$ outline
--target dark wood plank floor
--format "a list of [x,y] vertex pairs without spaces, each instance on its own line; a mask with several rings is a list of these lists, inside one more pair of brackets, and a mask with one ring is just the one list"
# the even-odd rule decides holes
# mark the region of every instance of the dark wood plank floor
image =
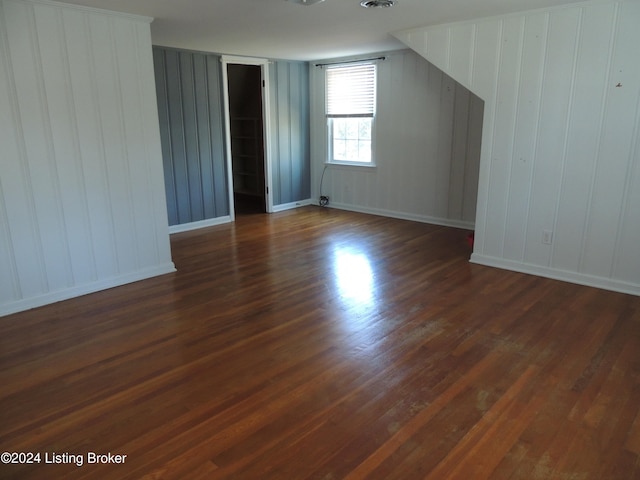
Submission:
[[[640,478],[640,298],[470,264],[465,231],[335,210],[309,207],[277,214],[240,216],[236,223],[173,236],[172,249],[178,272],[0,319],[0,450],[11,452],[40,452],[41,464],[0,466],[0,477],[16,479],[437,479],[599,480]],[[90,453],[127,455],[122,464],[86,464]],[[45,455],[50,460],[81,459],[83,464],[45,464]]]

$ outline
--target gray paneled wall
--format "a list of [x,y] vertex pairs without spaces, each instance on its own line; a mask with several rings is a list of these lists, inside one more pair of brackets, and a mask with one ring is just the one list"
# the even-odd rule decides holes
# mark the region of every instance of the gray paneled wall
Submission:
[[[385,54],[386,60],[378,62],[376,119],[374,152],[376,167],[329,166],[322,177],[327,153],[326,119],[324,113],[324,69],[311,65],[312,118],[313,198],[320,196],[319,186],[322,179],[322,194],[330,196],[330,206],[419,221],[470,228],[474,228],[484,104],[482,100],[414,52],[404,50]],[[330,63],[348,59],[326,60]]]
[[[176,225],[222,217],[230,215],[224,143],[221,63],[218,55],[154,47],[154,58],[160,125],[162,141],[169,224]],[[307,64],[303,62],[276,61],[269,65],[271,117],[271,149],[273,197],[274,207],[310,198],[309,126],[309,77]]]
[[223,116],[221,90],[221,71],[220,56],[155,47],[153,51],[167,200],[167,206],[170,225],[190,223],[229,215],[229,205],[224,143]]
[[270,65],[270,82],[272,91],[270,93],[272,137],[271,142],[272,156],[273,194],[274,206],[310,199],[309,112],[309,76],[307,63],[278,61]]

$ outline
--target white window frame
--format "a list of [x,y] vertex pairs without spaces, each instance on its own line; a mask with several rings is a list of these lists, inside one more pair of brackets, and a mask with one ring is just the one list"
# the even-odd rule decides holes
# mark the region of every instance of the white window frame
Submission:
[[[375,167],[375,138],[377,91],[377,66],[375,62],[371,61],[363,61],[361,62],[353,62],[348,65],[342,64],[328,65],[325,74],[325,110],[327,137],[327,157],[325,163],[332,165],[343,165],[361,167]],[[373,88],[372,99],[366,106],[358,105],[354,107],[355,111],[349,110],[353,107],[345,107],[339,106],[337,112],[331,112],[329,90],[328,72],[332,69],[346,69],[364,66],[362,65],[373,66]],[[340,159],[336,159],[334,153],[334,140],[333,136],[334,130],[333,125],[334,119],[351,119],[370,118],[371,123],[370,154],[370,161],[356,161]],[[362,111],[363,108],[369,111]]]

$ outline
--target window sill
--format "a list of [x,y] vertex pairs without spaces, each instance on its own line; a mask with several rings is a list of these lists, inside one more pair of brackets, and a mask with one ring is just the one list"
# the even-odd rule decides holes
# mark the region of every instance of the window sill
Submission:
[[375,164],[371,163],[346,162],[345,162],[327,161],[324,166],[332,167],[336,166],[337,167],[347,167],[355,169],[364,169],[375,170],[376,166]]

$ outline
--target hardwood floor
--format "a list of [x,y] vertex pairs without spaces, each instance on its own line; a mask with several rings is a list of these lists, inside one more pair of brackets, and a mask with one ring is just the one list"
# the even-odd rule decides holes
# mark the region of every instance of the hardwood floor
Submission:
[[[0,319],[0,450],[11,452],[40,452],[41,464],[0,466],[0,478],[23,479],[438,479],[602,480],[640,478],[640,298],[471,264],[465,231],[329,209],[310,207],[271,215],[239,216],[236,223],[173,236],[171,245],[178,272]],[[89,464],[89,452],[126,455],[122,464]],[[55,452],[60,460],[82,459],[82,464],[47,464]]]

